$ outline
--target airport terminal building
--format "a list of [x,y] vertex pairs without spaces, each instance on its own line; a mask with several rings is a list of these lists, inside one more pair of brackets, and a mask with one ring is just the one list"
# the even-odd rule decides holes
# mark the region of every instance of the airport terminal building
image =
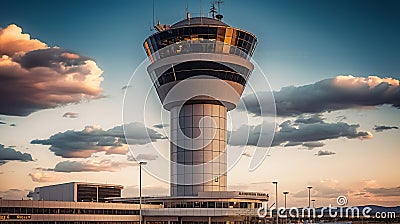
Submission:
[[[110,189],[121,189],[121,185],[86,183],[81,182],[77,183],[68,183],[37,188],[35,189],[34,194],[36,200],[4,200],[0,199],[0,223],[66,223],[77,224],[81,223],[106,224],[110,223],[133,224],[139,224],[140,217],[139,202],[139,198],[129,198],[115,197],[114,192],[107,197],[105,194],[105,201],[97,202],[94,198],[89,201],[77,201],[77,198],[71,197],[66,197],[60,198],[60,195],[79,195],[88,193],[86,188],[74,188],[69,186],[82,186],[95,188],[106,187]],[[227,191],[223,192],[200,192],[198,196],[177,196],[155,197],[144,197],[142,207],[142,222],[149,224],[179,224],[184,223],[188,224],[209,223],[219,224],[226,223],[258,223],[257,209],[264,202],[268,200],[268,196],[264,193],[252,192]],[[48,193],[56,190],[57,194]]]
[[121,197],[121,191],[124,187],[122,185],[106,184],[100,184],[81,182],[71,182],[67,183],[47,186],[39,187],[35,188],[28,196],[34,200],[49,201],[63,201],[86,202],[106,202],[107,198],[114,197]]

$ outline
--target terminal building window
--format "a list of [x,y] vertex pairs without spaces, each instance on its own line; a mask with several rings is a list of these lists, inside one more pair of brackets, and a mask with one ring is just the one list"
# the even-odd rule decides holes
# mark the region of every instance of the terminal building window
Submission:
[[69,208],[35,208],[13,207],[0,207],[0,214],[88,214],[121,215],[139,215],[139,210],[133,210],[113,209],[83,209],[75,208],[77,209]]
[[262,207],[262,203],[254,202],[246,202],[226,201],[200,201],[202,202],[196,201],[187,202],[181,201],[183,202],[165,202],[164,205],[165,208],[258,208]]
[[121,197],[121,189],[117,188],[107,187],[82,185],[78,185],[77,188],[77,201],[80,202],[104,202],[107,200],[104,198],[113,197]]

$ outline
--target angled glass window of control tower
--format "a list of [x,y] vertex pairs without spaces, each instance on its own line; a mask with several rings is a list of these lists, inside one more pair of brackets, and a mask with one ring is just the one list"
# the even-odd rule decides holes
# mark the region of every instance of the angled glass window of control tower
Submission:
[[171,196],[197,196],[199,192],[222,191],[227,191],[227,155],[226,151],[227,141],[227,111],[235,109],[249,77],[254,67],[250,60],[255,48],[257,41],[254,35],[238,28],[234,28],[221,21],[222,17],[212,18],[200,17],[192,18],[188,15],[186,19],[169,26],[157,24],[157,32],[146,39],[144,43],[145,50],[151,62],[147,69],[164,108],[170,112],[171,126],[170,151],[171,169],[170,174],[171,188]]

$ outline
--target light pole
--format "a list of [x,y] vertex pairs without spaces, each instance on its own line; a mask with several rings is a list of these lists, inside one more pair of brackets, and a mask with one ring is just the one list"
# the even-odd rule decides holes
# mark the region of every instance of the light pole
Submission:
[[[284,196],[284,201],[285,215],[287,214],[287,209],[286,211],[287,205],[287,200],[286,202],[287,196],[287,194],[290,192],[287,191],[285,191],[283,192]],[[287,221],[287,215],[286,217],[286,223]]]
[[[312,187],[310,186],[306,187],[308,188],[308,208],[311,208],[311,203],[310,196]],[[308,213],[309,217],[309,222],[310,220],[311,212],[309,209],[309,215]]]
[[276,190],[276,203],[275,201],[276,209],[276,224],[279,224],[278,213],[278,208],[279,210],[278,203],[278,182],[276,181],[271,182],[274,184],[275,184]]
[[285,191],[283,192],[284,196],[284,203],[285,211],[287,206],[286,201],[287,203],[286,199],[287,195],[289,192],[287,191]]
[[143,162],[139,162],[139,168],[140,166],[139,173],[139,200],[140,206],[139,204],[140,216],[140,224],[142,224],[142,192],[141,188],[143,187],[141,187],[142,181],[142,165],[146,165],[148,163],[141,161]]
[[[315,210],[315,199],[310,200],[312,201],[313,209],[314,212]],[[314,221],[315,217],[314,215],[313,220],[314,223],[315,221],[315,219]]]

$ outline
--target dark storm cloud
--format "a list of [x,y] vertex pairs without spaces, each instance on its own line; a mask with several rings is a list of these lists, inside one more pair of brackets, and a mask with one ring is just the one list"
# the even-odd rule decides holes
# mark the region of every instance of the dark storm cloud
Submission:
[[33,161],[31,154],[27,153],[23,153],[14,149],[9,147],[5,147],[4,145],[0,144],[0,165],[2,165],[9,161],[23,161],[21,162]]
[[75,66],[84,65],[86,60],[92,60],[87,57],[78,55],[74,53],[58,48],[48,48],[44,49],[40,49],[28,52],[20,58],[17,57],[13,60],[17,62],[24,68],[27,69],[38,67],[43,67],[52,68],[58,71],[59,73],[64,74],[71,72],[75,72],[78,71]]
[[395,129],[399,129],[399,127],[395,126],[390,126],[378,125],[380,126],[376,126],[372,129],[375,130],[377,132],[381,132],[387,130]]
[[103,72],[92,59],[57,47],[50,47],[36,39],[31,39],[29,35],[23,34],[21,28],[12,24],[5,28],[0,28],[0,114],[15,116],[26,116],[36,111],[44,109],[53,108],[74,103],[79,103],[86,100],[97,99],[102,97],[103,89],[99,86],[103,80],[101,76]]
[[324,147],[322,146],[326,145],[322,142],[306,142],[301,145],[308,148],[308,149],[312,149],[320,147]]
[[165,127],[168,127],[170,125],[168,124],[157,124],[153,125],[154,128],[161,129]]
[[68,118],[78,118],[79,116],[79,114],[74,112],[67,112],[63,114],[63,117]]
[[400,185],[399,187],[387,188],[365,188],[364,191],[374,195],[375,196],[380,197],[384,197],[399,196],[400,194]]
[[324,156],[337,154],[334,152],[324,150],[320,150],[315,154],[318,156]]
[[354,196],[365,196],[366,194],[366,192],[358,192],[360,193],[355,193]]
[[150,128],[145,127],[143,123],[135,122],[134,123],[130,123],[126,125],[125,124],[122,130],[122,126],[117,126],[109,130],[108,131],[115,134],[115,135],[123,137],[125,136],[127,139],[127,143],[131,145],[142,145],[162,139],[166,139],[166,137],[154,130]]
[[[311,144],[310,142],[323,141],[321,140],[334,139],[344,137],[351,139],[357,138],[362,139],[370,138],[371,134],[367,132],[362,131],[358,131],[359,125],[355,124],[351,125],[343,122],[331,123],[321,122],[319,123],[305,124],[287,121],[278,126],[281,128],[275,133],[273,144],[275,145],[279,145],[286,142],[299,142]],[[320,143],[317,143],[317,146],[320,146]]]
[[249,157],[253,156],[249,153],[244,152],[243,154],[242,152],[242,156]]
[[285,147],[298,146],[302,146],[308,148],[310,150],[315,149],[313,148],[323,147],[325,144],[322,142],[288,142],[283,145]]
[[323,120],[322,115],[318,114],[312,114],[309,116],[299,116],[295,121],[295,123],[311,124],[315,123],[319,123],[323,122],[324,118]]
[[287,147],[289,147],[302,145],[304,143],[300,142],[288,142],[282,146]]
[[[399,80],[388,78],[380,78],[375,76],[371,76],[367,78],[362,77],[344,76],[337,76],[337,77],[320,81],[313,84],[296,87],[292,86],[282,88],[280,91],[274,91],[273,94],[275,98],[276,108],[276,112],[278,116],[295,116],[308,113],[320,113],[366,106],[378,106],[386,104],[390,105],[396,108],[400,108],[400,91]],[[247,110],[248,112],[257,116],[270,116],[273,112],[270,105],[263,105],[260,107],[256,98],[268,98],[270,94],[264,92],[243,97],[243,101],[246,107],[239,105],[238,109],[243,110]]]
[[125,87],[124,85],[121,89],[121,90],[125,90],[132,87],[133,86],[127,85]]
[[[70,130],[56,134],[47,139],[41,140],[32,140],[31,144],[51,145],[49,149],[57,155],[66,158],[87,158],[98,152],[104,152],[107,154],[125,154],[128,150],[127,143],[133,145],[142,145],[165,138],[164,136],[152,129],[147,128],[141,123],[136,122],[125,125],[123,130],[123,126],[117,126],[108,130],[103,130],[102,128],[93,126],[86,126],[83,130],[79,131]],[[126,143],[125,133],[128,141]]]
[[[329,123],[322,121],[315,123],[311,123],[307,124],[303,123],[298,123],[295,121],[288,120],[281,123],[275,133],[271,146],[297,146],[301,145],[310,149],[317,147],[321,147],[325,144],[319,141],[344,137],[350,139],[367,139],[372,137],[371,133],[358,130],[359,126],[358,124],[348,124],[343,122]],[[264,124],[263,128],[261,125],[253,126],[242,125],[238,130],[228,133],[230,135],[228,144],[239,146],[247,145],[264,147],[268,147],[270,145],[261,144],[259,143],[261,128],[269,129],[271,128],[265,126],[270,124]]]

